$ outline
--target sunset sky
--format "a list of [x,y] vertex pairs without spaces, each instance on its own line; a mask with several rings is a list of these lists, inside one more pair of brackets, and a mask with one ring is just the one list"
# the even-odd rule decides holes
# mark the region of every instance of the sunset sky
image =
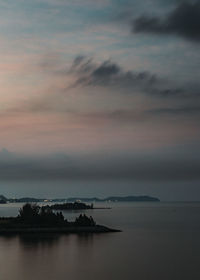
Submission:
[[184,0],[33,0],[0,0],[0,189],[0,193],[10,197],[33,196],[56,197],[78,195],[86,196],[129,195],[147,194],[157,196],[164,200],[200,200],[200,46],[200,1]]

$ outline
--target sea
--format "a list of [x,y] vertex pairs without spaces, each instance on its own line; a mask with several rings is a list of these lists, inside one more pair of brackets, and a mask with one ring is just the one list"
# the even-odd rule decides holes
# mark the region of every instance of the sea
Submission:
[[[96,222],[113,228],[123,230],[121,232],[98,234],[66,234],[62,235],[56,234],[33,234],[9,236],[0,236],[0,280],[7,280],[127,280],[191,280],[200,279],[200,202],[181,202],[133,203],[104,203],[97,203],[93,206],[100,207],[111,207],[111,209],[96,209],[92,210],[63,212],[65,217],[69,220],[72,220],[81,213],[93,216]],[[16,216],[22,204],[12,204],[0,205],[0,216]]]

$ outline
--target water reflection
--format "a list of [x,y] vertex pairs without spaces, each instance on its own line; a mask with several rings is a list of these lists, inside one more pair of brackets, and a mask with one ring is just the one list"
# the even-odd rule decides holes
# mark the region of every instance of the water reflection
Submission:
[[86,246],[88,245],[92,245],[94,240],[94,234],[86,233],[81,233],[83,234],[78,234],[77,237],[77,243],[78,241],[79,245],[83,245],[84,243],[84,247],[86,244]]
[[[87,247],[88,246],[92,246],[94,239],[94,234],[84,233],[73,235],[75,234],[57,234],[53,233],[47,234],[48,233],[38,234],[28,234],[18,235],[17,238],[19,241],[20,246],[21,246],[25,249],[30,250],[30,248],[34,250],[41,249],[49,248],[53,248],[54,246],[58,246],[59,242],[65,242],[65,244],[71,240],[75,239],[74,240],[77,244],[77,246]],[[5,238],[14,238],[10,236]]]
[[20,245],[21,246],[25,247],[24,248],[29,250],[30,248],[36,250],[39,248],[43,248],[56,246],[59,241],[60,237],[60,235],[52,234],[22,234],[24,235],[19,235],[18,237]]

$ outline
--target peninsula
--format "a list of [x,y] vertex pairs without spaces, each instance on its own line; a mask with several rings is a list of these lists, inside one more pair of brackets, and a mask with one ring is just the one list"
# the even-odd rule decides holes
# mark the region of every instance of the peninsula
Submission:
[[41,207],[35,204],[26,203],[19,211],[19,215],[16,217],[0,217],[0,234],[9,234],[32,233],[98,233],[119,232],[120,230],[111,229],[105,226],[101,225],[97,225],[93,218],[82,214],[73,221],[69,221],[63,217],[62,212],[53,212],[50,207]]

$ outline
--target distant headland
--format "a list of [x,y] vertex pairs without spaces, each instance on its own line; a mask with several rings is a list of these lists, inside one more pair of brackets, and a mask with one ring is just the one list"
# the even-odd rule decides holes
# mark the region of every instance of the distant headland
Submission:
[[32,203],[43,202],[73,202],[77,201],[84,202],[91,202],[89,203],[98,202],[157,202],[161,201],[158,198],[145,195],[143,196],[110,196],[105,198],[91,197],[80,197],[60,198],[51,199],[43,198],[33,198],[29,197],[17,198],[6,198],[5,196],[1,195],[0,196],[0,203],[26,203],[28,202]]
[[78,200],[86,202],[157,202],[161,201],[157,198],[149,196],[111,196],[101,199],[96,197],[88,198],[80,197],[76,197],[68,198],[67,201],[76,201]]

